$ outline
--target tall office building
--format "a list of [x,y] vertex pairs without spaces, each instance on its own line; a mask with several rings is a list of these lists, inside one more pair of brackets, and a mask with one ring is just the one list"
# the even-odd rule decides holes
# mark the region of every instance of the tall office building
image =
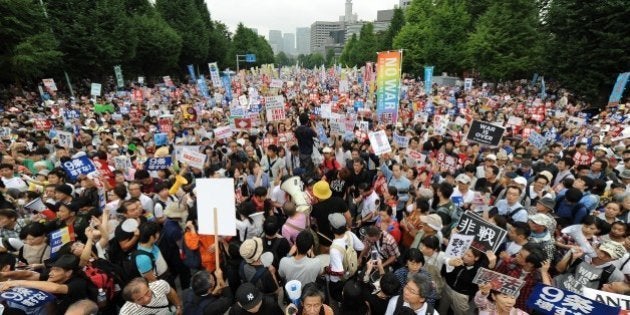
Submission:
[[282,50],[283,44],[283,39],[282,32],[279,30],[270,30],[269,33],[268,41],[273,50],[274,54],[276,54],[280,51]]
[[318,52],[324,54],[326,53],[326,47],[337,44],[343,44],[345,38],[339,43],[335,40],[335,36],[332,34],[337,34],[341,31],[345,32],[345,26],[344,22],[337,22],[315,21],[311,26],[311,32],[310,53],[316,53]]
[[291,33],[284,33],[283,40],[283,52],[288,55],[295,55],[295,34]]
[[300,28],[296,28],[296,54],[309,54],[310,52],[310,28],[308,27],[298,27]]
[[399,0],[399,6],[401,9],[405,9],[410,5],[412,0]]

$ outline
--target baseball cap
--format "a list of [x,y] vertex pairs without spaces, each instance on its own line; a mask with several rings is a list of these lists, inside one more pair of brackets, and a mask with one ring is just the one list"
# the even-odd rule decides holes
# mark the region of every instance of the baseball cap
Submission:
[[250,310],[257,306],[262,300],[262,294],[259,289],[252,284],[248,282],[243,284],[239,286],[236,292],[236,299],[239,305],[245,310]]
[[613,260],[615,260],[621,258],[626,252],[624,246],[619,243],[612,241],[607,241],[605,242],[604,242],[600,245],[599,249],[609,254]]
[[527,180],[523,177],[521,176],[519,176],[513,179],[513,181],[517,184],[524,186],[527,186]]
[[333,213],[327,216],[330,224],[332,228],[337,229],[346,226],[347,223],[345,218],[342,214],[338,213]]
[[455,181],[458,182],[465,184],[469,184],[471,183],[471,179],[468,175],[464,174],[461,174],[456,177]]
[[494,154],[489,154],[487,155],[486,155],[484,159],[486,160],[490,160],[495,161],[497,160],[497,156]]

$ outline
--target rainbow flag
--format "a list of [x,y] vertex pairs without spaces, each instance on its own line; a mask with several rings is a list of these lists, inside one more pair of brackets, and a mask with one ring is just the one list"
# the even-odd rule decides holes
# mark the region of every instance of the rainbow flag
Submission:
[[400,95],[401,75],[402,51],[389,51],[387,52],[379,52],[377,62],[377,74],[376,79],[378,88],[376,92],[377,98],[377,113],[379,122],[387,123],[396,123],[397,119]]

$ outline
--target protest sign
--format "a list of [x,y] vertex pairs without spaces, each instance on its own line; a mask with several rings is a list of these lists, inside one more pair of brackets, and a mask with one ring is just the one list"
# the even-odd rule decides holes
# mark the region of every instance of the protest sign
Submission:
[[234,124],[237,129],[244,130],[248,130],[252,128],[252,122],[251,118],[235,118],[234,120]]
[[[36,289],[20,287],[12,287],[1,293],[0,294],[0,300],[7,302],[8,306],[14,309],[22,310],[27,314],[41,314],[45,313],[45,309],[40,309],[49,303],[55,301],[55,298],[52,294]],[[39,312],[32,313],[35,309]]]
[[100,96],[101,94],[102,85],[99,83],[91,83],[91,88],[90,95],[95,96]]
[[472,243],[474,236],[472,235],[453,234],[449,241],[447,248],[445,252],[446,257],[454,258],[455,257],[462,257],[468,249]]
[[158,122],[159,128],[162,133],[168,133],[172,131],[173,125],[173,115],[163,115],[159,117]]
[[75,180],[78,175],[84,174],[88,174],[92,172],[97,171],[93,163],[86,154],[82,156],[77,157],[63,163],[62,166],[72,180]]
[[48,79],[44,79],[42,80],[44,85],[48,91],[57,91],[57,88],[54,79],[50,78]]
[[154,134],[154,145],[158,147],[167,144],[168,140],[167,134],[165,133],[158,133]]
[[73,137],[72,133],[68,132],[60,131],[57,134],[58,140],[58,144],[64,147],[64,148],[68,149],[73,147]]
[[529,309],[533,310],[538,314],[548,315],[563,314],[569,314],[582,315],[586,314],[609,315],[618,315],[621,309],[597,302],[575,293],[539,283],[533,289],[528,299],[526,304]]
[[281,96],[276,96],[272,97],[265,97],[266,115],[268,122],[283,120],[286,118],[286,113],[284,109],[284,98]]
[[458,164],[458,159],[455,157],[445,153],[446,152],[438,151],[436,155],[435,156],[435,160],[441,171],[443,170],[447,170],[452,173],[450,174],[455,174]]
[[623,94],[623,92],[630,76],[630,72],[626,72],[624,73],[620,73],[617,78],[616,82],[610,95],[608,103],[608,106],[614,106],[618,105],[621,98]]
[[479,285],[484,284],[488,284],[488,283],[492,285],[492,289],[500,292],[510,296],[514,296],[518,297],[520,289],[522,288],[525,283],[523,280],[518,279],[496,272],[483,268],[479,268],[472,282]]
[[51,129],[52,128],[52,124],[49,120],[40,118],[41,119],[34,119],[33,122],[35,129],[39,131],[46,131]]
[[[230,178],[212,179],[197,179],[195,183],[198,192],[197,197],[198,209],[199,234],[206,235],[211,235],[236,236],[236,214],[235,201],[234,179]],[[218,231],[215,231],[214,217],[213,212],[216,207],[217,211]]]
[[175,86],[171,78],[169,77],[171,76],[163,76],[163,80],[167,87],[173,87]]
[[473,235],[474,237],[471,247],[472,247],[484,253],[489,250],[496,251],[497,249],[502,243],[507,234],[507,231],[493,224],[487,222],[479,216],[471,212],[466,211],[462,216],[458,224],[457,228],[460,234],[467,235]]
[[145,163],[145,169],[149,171],[155,171],[163,169],[168,169],[172,164],[172,158],[170,157],[156,157],[154,158],[149,158]]
[[[124,80],[121,67],[120,65],[115,65],[114,68],[117,85],[118,88],[123,88],[124,86]],[[144,79],[142,76],[141,85],[144,81]]]
[[424,69],[424,80],[425,94],[427,95],[431,95],[432,89],[432,81],[434,66],[425,66]]
[[330,120],[329,127],[330,125],[330,132],[331,134],[342,135],[345,133],[345,126],[343,122],[339,120],[333,119],[334,120]]
[[529,134],[528,138],[527,139],[533,146],[539,149],[539,150],[543,148],[546,142],[546,141],[545,137],[544,137],[535,131],[532,130]]
[[326,134],[326,132],[322,124],[321,123],[317,123],[316,128],[319,141],[325,146],[326,146],[329,144],[329,140]]
[[368,136],[370,143],[375,155],[379,156],[385,153],[391,152],[391,148],[385,132],[384,130],[378,130],[380,131],[372,132],[368,133]]
[[224,127],[219,127],[214,129],[214,133],[216,140],[225,139],[232,137],[233,133],[232,128],[229,126],[222,126]]
[[624,310],[630,310],[630,296],[597,290],[591,288],[583,287],[583,295],[588,298],[607,305],[614,307],[618,307]]
[[246,95],[240,95],[238,99],[239,103],[242,107],[247,107],[249,105],[249,101]]
[[322,104],[320,107],[320,114],[321,118],[326,119],[330,119],[332,115],[332,104],[330,103],[325,103],[327,104]]
[[408,149],[406,154],[407,158],[407,164],[413,167],[417,167],[423,165],[425,162],[426,158],[427,157],[418,151]]
[[468,91],[472,90],[473,80],[473,78],[465,78],[464,81],[464,91]]
[[520,117],[514,116],[510,116],[507,121],[505,126],[507,127],[511,127],[513,128],[517,126],[522,126],[523,124],[522,118]]
[[115,157],[114,158],[114,169],[122,171],[126,171],[132,168],[132,164],[128,156],[117,156]]
[[193,151],[188,149],[183,149],[181,154],[181,158],[180,161],[187,164],[188,165],[195,168],[202,169],[206,159],[206,155],[197,151]]
[[214,63],[208,63],[209,71],[213,87],[218,88],[222,87],[222,80],[221,80],[219,71],[218,66],[216,62],[212,62]]
[[396,144],[397,144],[399,148],[407,148],[409,144],[410,138],[407,136],[403,136],[399,135],[396,133],[393,134],[393,139]]
[[378,117],[380,122],[391,123],[397,121],[400,96],[401,76],[402,51],[377,52],[377,75],[376,79],[378,88],[376,92],[377,98],[377,104],[376,108]]
[[471,125],[468,134],[466,138],[467,140],[477,142],[477,143],[492,146],[498,146],[505,130],[504,128],[488,123],[474,120]]
[[282,88],[283,84],[283,81],[279,79],[272,79],[270,84],[269,87],[272,88]]
[[54,258],[64,244],[66,244],[74,240],[73,236],[71,235],[68,227],[64,227],[49,233],[49,244],[51,248],[51,258]]
[[577,128],[578,127],[580,127],[586,124],[586,119],[578,117],[572,116],[568,118],[567,124]]

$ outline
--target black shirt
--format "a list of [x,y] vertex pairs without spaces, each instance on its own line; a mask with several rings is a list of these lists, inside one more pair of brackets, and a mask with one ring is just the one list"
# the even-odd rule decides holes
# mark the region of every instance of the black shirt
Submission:
[[301,154],[309,155],[313,153],[313,148],[314,142],[313,138],[318,137],[314,130],[307,126],[302,125],[298,127],[295,131],[295,136],[298,143],[300,155]]
[[[333,197],[315,204],[312,209],[311,216],[316,219],[319,232],[323,234],[327,237],[332,240],[334,236],[331,230],[328,218],[328,215],[334,213],[339,213],[343,214],[348,210],[348,206],[346,204],[343,199],[333,196]],[[319,243],[325,246],[330,246],[331,242],[319,236]]]
[[[87,294],[88,292],[87,288],[88,284],[87,280],[78,276],[74,276],[62,284],[67,285],[68,289],[67,294],[54,294],[57,299],[56,301],[58,314],[64,314],[69,306],[75,302],[84,299],[88,298]],[[48,281],[48,272],[45,272],[40,275],[40,281]]]
[[276,315],[284,313],[277,303],[277,300],[273,299],[273,297],[269,295],[265,295],[267,296],[263,296],[262,304],[258,312],[254,313],[249,312],[240,307],[240,305],[236,302],[229,312],[229,315]]

